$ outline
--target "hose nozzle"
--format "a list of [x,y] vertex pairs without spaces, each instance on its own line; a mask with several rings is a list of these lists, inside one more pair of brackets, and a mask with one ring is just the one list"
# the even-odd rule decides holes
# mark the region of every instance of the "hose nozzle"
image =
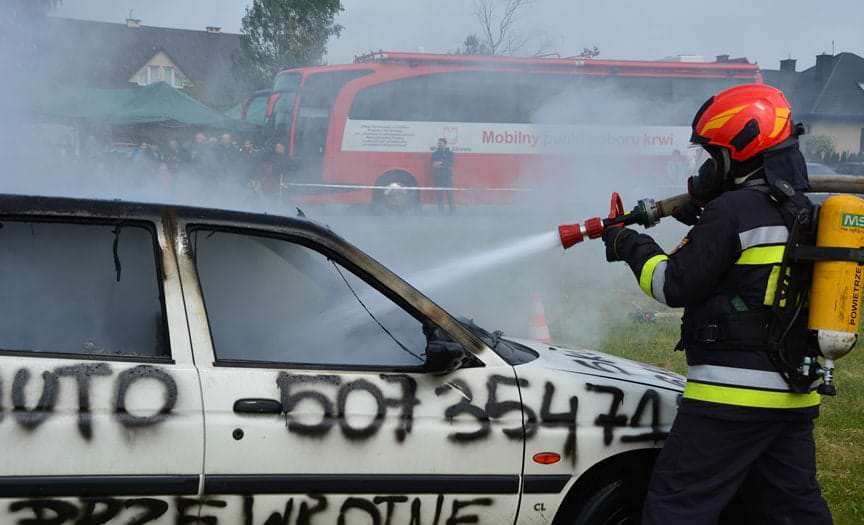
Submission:
[[560,225],[558,229],[563,248],[567,249],[572,246],[587,239],[596,239],[603,235],[604,228],[603,219],[596,217],[585,219],[584,225],[577,224]]
[[558,229],[560,240],[563,248],[567,249],[580,242],[584,241],[586,237],[583,232],[582,228],[580,224],[569,224],[565,225],[560,225]]

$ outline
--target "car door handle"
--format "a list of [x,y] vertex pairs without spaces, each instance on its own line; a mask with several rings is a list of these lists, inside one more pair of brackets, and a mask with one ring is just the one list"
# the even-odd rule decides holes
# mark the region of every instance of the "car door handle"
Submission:
[[281,402],[273,399],[263,398],[245,398],[236,400],[233,406],[233,411],[236,413],[261,414],[279,414],[283,411]]

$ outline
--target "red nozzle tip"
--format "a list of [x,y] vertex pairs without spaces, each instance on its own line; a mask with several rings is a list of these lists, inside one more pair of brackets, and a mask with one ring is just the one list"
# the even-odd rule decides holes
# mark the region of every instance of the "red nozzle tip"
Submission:
[[560,225],[558,229],[561,242],[563,248],[567,249],[571,247],[575,244],[584,241],[584,236],[582,228],[579,224],[570,224],[568,225]]

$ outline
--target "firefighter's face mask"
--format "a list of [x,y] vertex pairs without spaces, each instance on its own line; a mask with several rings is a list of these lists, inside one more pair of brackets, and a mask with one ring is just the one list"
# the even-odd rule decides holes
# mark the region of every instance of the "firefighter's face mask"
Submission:
[[693,199],[703,206],[727,189],[727,182],[731,165],[728,149],[722,148],[712,149],[707,151],[712,155],[699,168],[697,175],[688,179],[688,192]]

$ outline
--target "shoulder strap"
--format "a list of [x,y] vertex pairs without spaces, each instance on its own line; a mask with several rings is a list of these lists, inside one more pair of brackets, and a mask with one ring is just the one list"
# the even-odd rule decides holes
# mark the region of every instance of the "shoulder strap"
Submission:
[[777,179],[770,186],[764,183],[743,188],[765,194],[773,204],[779,208],[788,229],[793,230],[793,225],[797,223],[802,231],[808,231],[813,223],[814,213],[814,205],[804,193],[796,191],[786,180]]

